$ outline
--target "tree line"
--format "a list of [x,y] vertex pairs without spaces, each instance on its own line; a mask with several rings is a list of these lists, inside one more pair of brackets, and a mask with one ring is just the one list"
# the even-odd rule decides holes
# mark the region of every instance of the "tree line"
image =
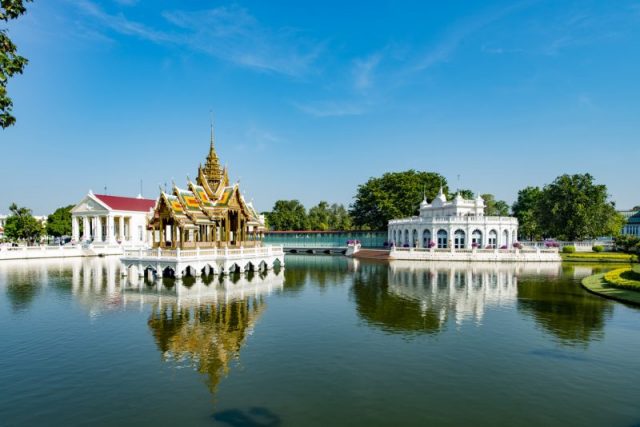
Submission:
[[308,210],[297,200],[280,200],[275,203],[272,211],[264,213],[267,225],[272,230],[320,230],[324,231],[331,230],[351,230],[353,225],[351,217],[345,207],[341,204],[330,204],[326,201],[322,201]]
[[[477,197],[470,189],[460,189],[451,193],[446,178],[437,173],[413,170],[386,173],[379,177],[373,177],[358,187],[354,199],[348,210],[341,205],[322,202],[308,210],[297,200],[280,200],[276,202],[272,211],[265,213],[270,230],[348,230],[352,229],[385,230],[389,220],[418,215],[420,201],[425,197],[430,201],[434,199],[440,189],[451,199],[457,193],[468,200]],[[519,232],[522,239],[535,240],[546,238],[555,238],[563,240],[579,240],[619,235],[626,219],[616,212],[615,204],[609,200],[606,185],[596,184],[593,176],[588,174],[560,175],[553,182],[542,187],[526,187],[518,192],[518,197],[513,206],[489,193],[479,195],[485,203],[485,216],[516,216],[520,225]]]
[[4,235],[6,240],[13,242],[24,242],[31,245],[40,242],[44,236],[60,237],[65,236],[70,236],[72,231],[71,209],[75,206],[71,205],[59,208],[47,217],[46,225],[32,215],[31,209],[24,207],[20,207],[13,203],[9,207],[10,214],[6,220],[4,228]]

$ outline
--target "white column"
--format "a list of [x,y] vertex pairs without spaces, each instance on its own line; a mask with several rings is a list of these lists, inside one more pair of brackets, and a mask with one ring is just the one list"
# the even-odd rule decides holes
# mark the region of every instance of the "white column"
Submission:
[[125,241],[124,228],[124,216],[120,216],[119,219],[119,237],[122,243],[123,242]]
[[107,241],[111,244],[115,242],[115,233],[114,220],[114,216],[110,214],[109,214],[107,218]]
[[77,216],[72,216],[72,239],[76,244],[79,240],[79,220]]
[[89,217],[85,216],[82,217],[83,221],[83,229],[82,240],[84,241],[89,240],[90,236],[90,226]]
[[95,219],[96,223],[94,240],[98,242],[102,242],[102,217],[100,216],[96,216]]

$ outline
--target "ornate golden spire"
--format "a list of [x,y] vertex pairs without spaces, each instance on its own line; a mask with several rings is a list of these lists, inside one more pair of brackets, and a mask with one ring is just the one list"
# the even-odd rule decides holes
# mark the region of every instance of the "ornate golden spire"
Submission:
[[214,145],[214,139],[213,122],[211,125],[210,148],[203,171],[208,181],[214,188],[217,183],[219,183],[222,177],[222,174],[219,161]]

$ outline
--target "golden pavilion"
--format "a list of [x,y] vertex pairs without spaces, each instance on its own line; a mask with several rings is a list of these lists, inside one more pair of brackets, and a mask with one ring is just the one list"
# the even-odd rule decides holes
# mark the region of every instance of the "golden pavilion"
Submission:
[[149,223],[154,248],[178,249],[201,248],[227,248],[260,246],[265,229],[263,217],[257,213],[252,203],[245,200],[239,188],[239,183],[230,184],[227,167],[221,168],[214,144],[214,135],[212,126],[209,152],[204,165],[199,166],[195,183],[187,177],[187,188],[178,188],[174,182],[171,194],[162,190]]

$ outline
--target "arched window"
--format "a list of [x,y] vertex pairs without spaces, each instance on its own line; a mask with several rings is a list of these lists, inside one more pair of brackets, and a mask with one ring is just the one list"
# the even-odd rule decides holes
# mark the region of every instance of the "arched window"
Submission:
[[412,233],[412,237],[411,244],[412,247],[416,247],[418,244],[418,232],[415,228]]
[[492,230],[489,232],[488,241],[488,246],[495,249],[497,246],[497,234],[496,230]]
[[509,248],[510,244],[509,239],[509,234],[508,230],[504,230],[503,233],[503,245]]
[[514,229],[514,231],[512,231],[512,246],[516,241],[517,243],[517,233]]
[[405,230],[404,235],[404,245],[408,245],[409,243],[409,230]]
[[429,248],[431,244],[432,238],[431,231],[429,230],[424,230],[423,233],[423,247],[425,248]]
[[461,249],[465,247],[465,241],[466,233],[462,230],[456,230],[454,234],[454,248],[459,249]]
[[437,233],[437,247],[440,248],[447,248],[448,244],[448,234],[446,230],[440,229]]
[[481,248],[483,247],[482,236],[482,232],[477,229],[472,232],[472,247]]

